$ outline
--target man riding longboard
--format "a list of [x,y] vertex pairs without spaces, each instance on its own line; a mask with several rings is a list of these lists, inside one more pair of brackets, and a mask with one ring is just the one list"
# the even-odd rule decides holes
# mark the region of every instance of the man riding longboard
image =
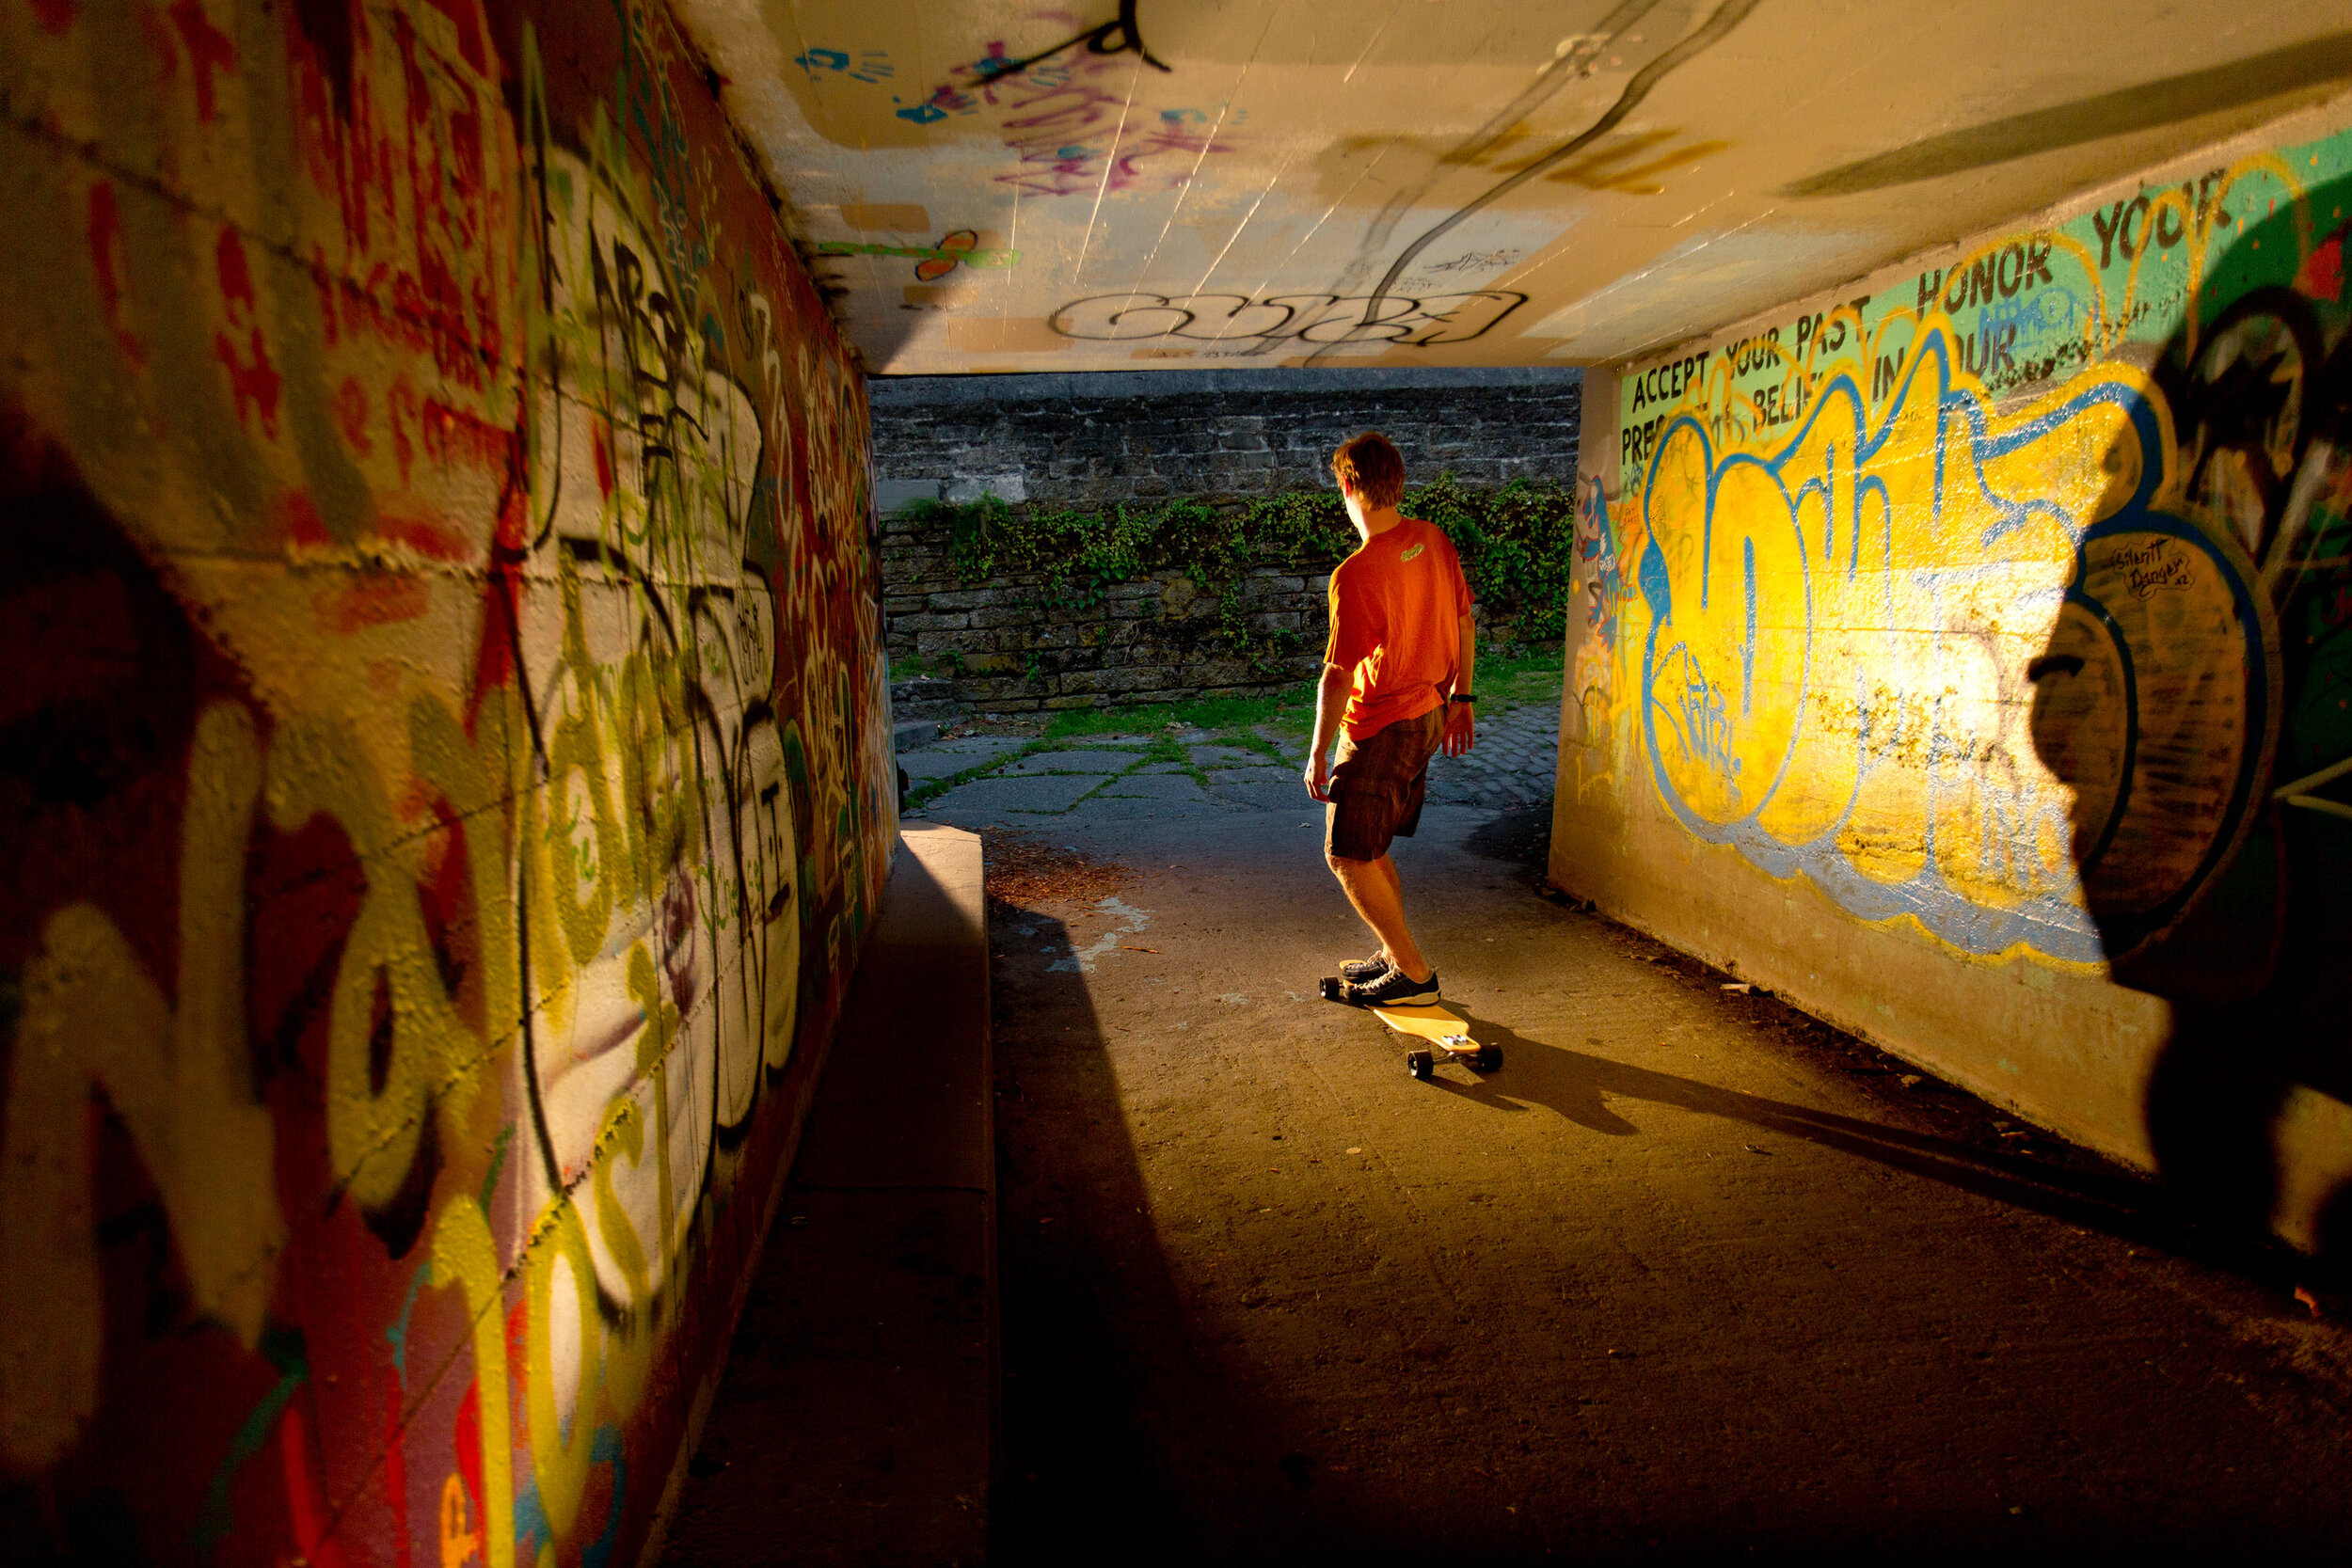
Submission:
[[[1326,861],[1381,946],[1370,958],[1343,964],[1333,1000],[1381,1007],[1434,1005],[1440,1000],[1439,979],[1406,928],[1398,873],[1389,851],[1393,837],[1416,832],[1423,801],[1427,764],[1439,749],[1457,757],[1473,745],[1474,606],[1454,546],[1436,525],[1399,514],[1405,473],[1399,452],[1384,436],[1369,431],[1343,443],[1333,454],[1332,470],[1361,544],[1332,574],[1329,588],[1330,632],[1319,686],[1314,736],[1304,776],[1309,795],[1327,805]],[[1339,752],[1327,770],[1327,757],[1336,737]]]

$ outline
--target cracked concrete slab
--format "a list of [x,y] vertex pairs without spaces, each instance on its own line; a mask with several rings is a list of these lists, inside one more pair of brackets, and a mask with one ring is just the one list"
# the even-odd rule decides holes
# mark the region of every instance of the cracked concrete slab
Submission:
[[1019,736],[970,736],[940,741],[920,750],[898,754],[898,761],[916,782],[944,777],[992,762],[1022,748],[1029,742]]
[[1216,820],[1232,816],[1238,807],[1202,795],[1191,800],[1175,800],[1142,797],[1098,795],[1062,819],[1063,823],[1089,825],[1144,821],[1177,822]]
[[1306,809],[1320,815],[1323,807],[1307,797],[1302,781],[1295,775],[1286,775],[1276,779],[1222,784],[1215,791],[1216,799],[1230,805],[1251,810],[1285,811],[1295,808]]
[[933,815],[948,820],[948,812],[990,812],[1002,811],[1041,814],[1064,813],[1102,782],[1098,775],[1042,775],[1025,777],[993,777],[977,780],[947,792],[933,803]]
[[1113,774],[1122,772],[1134,764],[1135,758],[1127,753],[1108,749],[1097,751],[1071,750],[1041,752],[1018,759],[1004,771],[1007,776],[1050,773],[1084,773]]
[[1176,800],[1198,800],[1205,799],[1200,784],[1187,775],[1172,774],[1136,774],[1119,779],[1104,790],[1105,797],[1135,797]]
[[[1152,919],[1140,936],[1078,905],[995,909],[996,929],[1033,925],[1042,941],[1004,944],[995,963],[1008,1497],[993,1545],[1007,1560],[1055,1561],[1152,1518],[1165,1530],[1154,1562],[1703,1560],[1741,1541],[1813,1554],[2055,1560],[2147,1538],[2126,1509],[2218,1544],[2293,1529],[2312,1560],[2339,1560],[2345,1538],[2341,1331],[2270,1287],[2182,1255],[2153,1194],[2058,1148],[2021,1149],[1988,1106],[1899,1078],[1861,1047],[1623,928],[1535,896],[1530,822],[1438,805],[1398,854],[1416,931],[1474,1037],[1504,1053],[1491,1076],[1448,1062],[1419,1083],[1377,1018],[1316,1001],[1315,979],[1369,943],[1321,859],[1319,824],[1305,812],[1227,813],[1216,824],[1099,819],[1093,803],[1053,834],[1133,869],[1118,896]],[[1100,951],[1091,975],[1060,969],[1076,948]]]

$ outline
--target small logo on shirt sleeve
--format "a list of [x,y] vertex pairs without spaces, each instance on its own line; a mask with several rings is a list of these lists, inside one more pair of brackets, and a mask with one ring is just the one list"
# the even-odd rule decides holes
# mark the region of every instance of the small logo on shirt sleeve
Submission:
[[1402,551],[1399,562],[1410,562],[1422,553],[1426,547],[1425,543],[1418,543]]

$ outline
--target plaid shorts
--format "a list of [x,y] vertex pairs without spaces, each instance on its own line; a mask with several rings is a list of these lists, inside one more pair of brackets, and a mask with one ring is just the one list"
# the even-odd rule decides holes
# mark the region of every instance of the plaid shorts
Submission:
[[1332,800],[1327,807],[1327,855],[1347,860],[1374,861],[1387,853],[1393,837],[1415,834],[1423,804],[1427,764],[1440,747],[1447,711],[1442,703],[1425,715],[1392,722],[1360,741],[1343,735],[1329,784]]

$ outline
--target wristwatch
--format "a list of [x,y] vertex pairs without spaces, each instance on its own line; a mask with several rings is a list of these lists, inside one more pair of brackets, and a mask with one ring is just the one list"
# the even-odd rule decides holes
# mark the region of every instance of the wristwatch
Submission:
[[1476,700],[1475,694],[1470,693],[1456,693],[1450,696],[1449,701],[1454,703],[1474,704]]

